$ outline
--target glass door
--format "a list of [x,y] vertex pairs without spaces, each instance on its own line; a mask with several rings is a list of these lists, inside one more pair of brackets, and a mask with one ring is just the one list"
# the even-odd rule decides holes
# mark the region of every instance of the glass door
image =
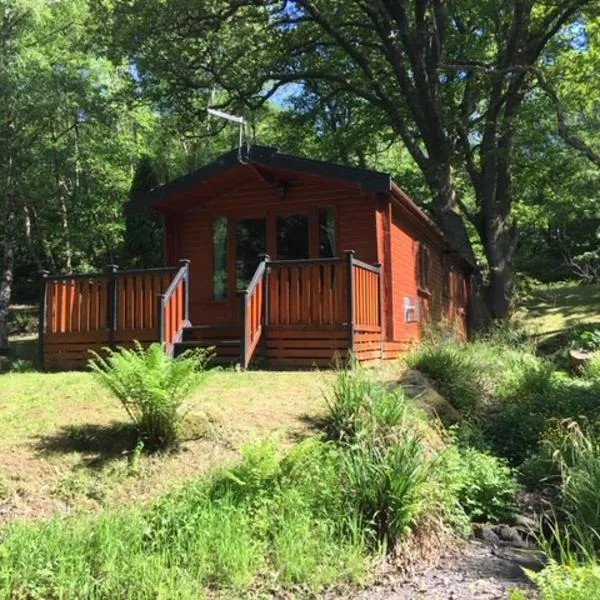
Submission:
[[266,254],[266,219],[262,218],[240,220],[236,222],[235,235],[236,269],[236,288],[238,292],[246,290],[260,262],[260,255]]
[[299,260],[309,258],[309,220],[307,215],[303,214],[295,214],[291,215],[278,216],[276,220],[276,258],[280,260]]

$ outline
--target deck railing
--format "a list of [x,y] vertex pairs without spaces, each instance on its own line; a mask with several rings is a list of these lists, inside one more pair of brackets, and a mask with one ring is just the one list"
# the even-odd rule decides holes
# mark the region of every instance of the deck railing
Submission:
[[[40,307],[39,339],[43,365],[44,345],[63,344],[78,344],[94,347],[108,345],[112,347],[137,339],[141,341],[160,341],[170,344],[173,338],[171,329],[180,325],[182,315],[187,319],[187,308],[189,304],[188,261],[183,261],[179,267],[169,267],[119,271],[115,265],[110,265],[105,272],[64,276],[43,276]],[[168,332],[162,336],[157,332],[162,318],[162,323],[168,323]],[[164,309],[156,297],[166,297]],[[181,281],[173,287],[175,280]]]
[[321,330],[346,328],[348,332],[348,348],[353,351],[356,331],[375,333],[381,333],[382,318],[380,265],[372,265],[356,259],[352,251],[348,251],[344,258],[293,260],[270,260],[268,256],[261,262],[247,290],[242,293],[242,367],[248,365],[258,345],[259,339],[272,327]]
[[190,324],[189,319],[189,259],[180,261],[181,266],[166,291],[158,297],[158,333],[160,342],[164,344],[167,353],[173,354],[174,344],[181,340],[183,329]]
[[264,320],[265,296],[264,292],[265,288],[266,269],[269,259],[266,255],[259,265],[247,289],[241,293],[242,319],[241,352],[241,366],[246,369],[255,351],[261,337]]

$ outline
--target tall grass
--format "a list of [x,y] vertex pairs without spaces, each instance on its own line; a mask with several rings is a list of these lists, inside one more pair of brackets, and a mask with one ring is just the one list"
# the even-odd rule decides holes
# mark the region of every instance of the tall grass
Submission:
[[210,589],[237,591],[249,587],[272,590],[279,587],[298,586],[315,591],[334,582],[358,582],[366,577],[367,553],[363,535],[353,515],[349,513],[339,480],[339,454],[327,444],[309,440],[282,457],[271,442],[245,449],[245,458],[234,469],[217,471],[209,479],[190,484],[146,507],[106,513],[96,518],[79,517],[52,520],[41,524],[18,523],[6,528],[0,548],[0,598],[189,598],[201,598]]

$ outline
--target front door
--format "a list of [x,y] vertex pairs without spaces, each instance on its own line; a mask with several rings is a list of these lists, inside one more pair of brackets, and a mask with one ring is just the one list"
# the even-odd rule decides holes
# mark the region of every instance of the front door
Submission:
[[211,315],[221,314],[217,321],[234,324],[239,323],[241,311],[237,293],[246,290],[254,274],[263,254],[268,253],[272,259],[285,260],[294,260],[328,258],[336,255],[336,216],[334,207],[324,207],[301,212],[281,212],[267,216],[229,217],[223,216],[213,219],[213,303],[211,309]]

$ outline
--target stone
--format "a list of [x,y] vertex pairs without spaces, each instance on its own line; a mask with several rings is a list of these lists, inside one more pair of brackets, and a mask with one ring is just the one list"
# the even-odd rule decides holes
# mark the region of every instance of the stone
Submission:
[[528,546],[527,542],[525,542],[521,536],[520,532],[514,527],[505,524],[501,524],[494,527],[493,528],[494,533],[504,542],[508,543],[513,546],[520,548],[524,548]]
[[499,544],[501,541],[499,537],[492,528],[488,526],[481,525],[475,527],[474,532],[476,538],[486,542],[490,544]]
[[421,408],[430,415],[438,418],[448,425],[454,424],[461,420],[461,415],[435,388],[429,379],[423,374],[415,369],[410,369],[405,372],[400,380],[400,383],[407,397],[412,400]]

